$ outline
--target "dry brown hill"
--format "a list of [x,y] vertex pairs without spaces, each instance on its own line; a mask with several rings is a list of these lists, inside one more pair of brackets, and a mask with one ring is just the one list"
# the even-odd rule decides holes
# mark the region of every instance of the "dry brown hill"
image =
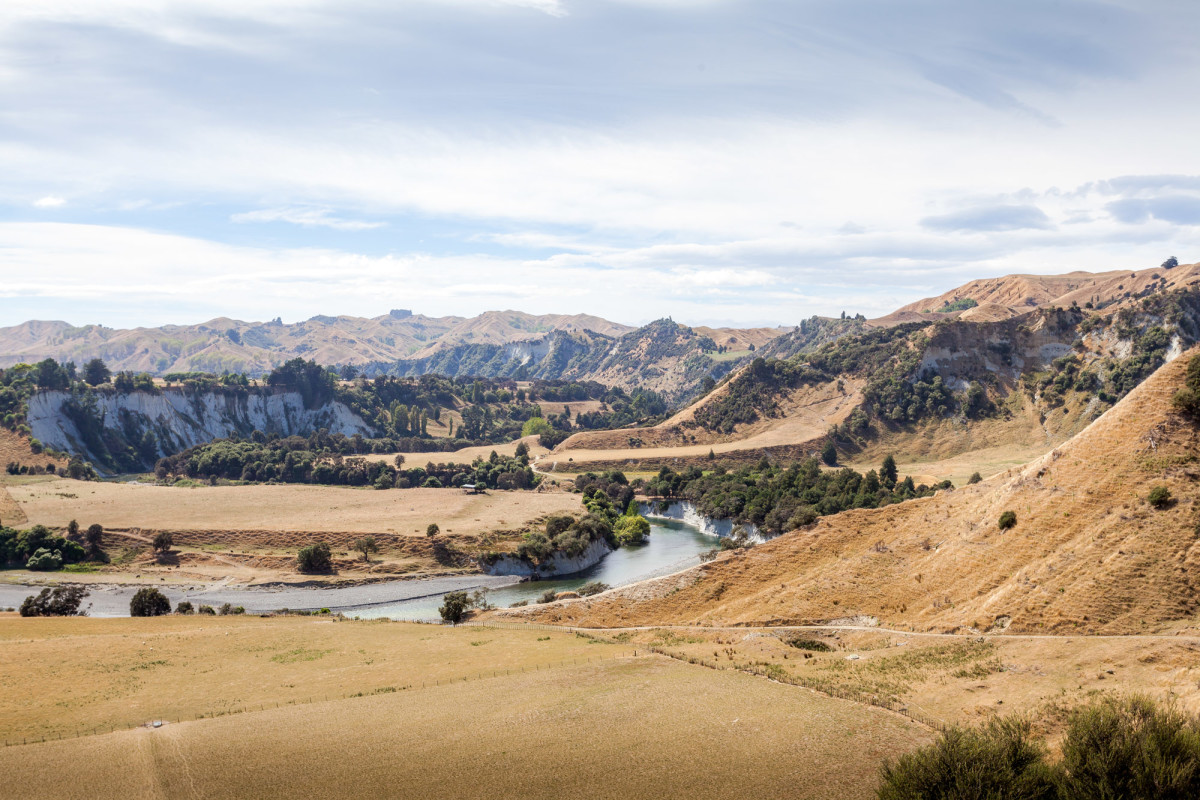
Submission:
[[[1019,315],[1039,307],[1069,307],[1072,303],[1102,309],[1116,309],[1125,307],[1154,291],[1170,290],[1200,284],[1200,263],[1166,269],[1162,267],[1137,271],[1120,270],[1098,273],[1078,271],[1061,275],[1036,275],[1018,274],[972,281],[938,296],[920,300],[901,307],[890,314],[870,322],[875,325],[890,325],[916,321],[955,318],[978,321],[995,321]],[[975,301],[979,306],[967,310],[941,313],[937,310],[955,302],[969,299]]]
[[741,425],[730,435],[688,425],[700,407],[717,401],[729,392],[731,383],[724,383],[699,402],[687,407],[659,425],[649,428],[576,433],[540,460],[544,467],[555,463],[560,471],[569,464],[573,470],[603,466],[603,462],[633,462],[643,469],[669,464],[677,465],[689,459],[704,459],[710,451],[725,460],[757,459],[765,455],[789,458],[805,457],[817,449],[830,426],[841,424],[862,401],[862,379],[848,379],[840,387],[834,382],[790,390],[780,397],[778,417],[763,417],[752,423]]
[[[725,555],[692,570],[580,601],[566,601],[522,611],[525,618],[592,626],[680,623],[800,623],[859,617],[920,630],[995,629],[1060,633],[1123,633],[1156,631],[1195,617],[1200,596],[1200,554],[1195,496],[1200,475],[1198,427],[1175,414],[1169,405],[1195,349],[1163,367],[1075,438],[1025,466],[972,486],[881,509],[844,512],[745,552]],[[1146,501],[1152,486],[1165,485],[1177,500],[1168,509],[1156,510]],[[1001,532],[996,521],[1010,509],[1018,516],[1015,528]]]

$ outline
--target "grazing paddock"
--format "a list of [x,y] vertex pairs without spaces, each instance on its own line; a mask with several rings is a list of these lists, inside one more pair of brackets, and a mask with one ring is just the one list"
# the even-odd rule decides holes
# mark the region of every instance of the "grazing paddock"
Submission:
[[[598,644],[566,634],[471,628],[446,629],[397,624],[319,623],[308,620],[65,621],[66,629],[80,624],[88,636],[71,641],[116,648],[97,661],[107,669],[90,669],[84,660],[63,662],[49,679],[57,689],[74,680],[89,685],[93,703],[123,694],[161,669],[162,681],[136,692],[149,720],[152,702],[207,692],[214,699],[245,698],[246,682],[266,679],[242,674],[244,661],[225,667],[221,654],[241,650],[259,673],[272,673],[274,698],[321,693],[326,686],[347,685],[348,669],[359,671],[362,688],[372,689],[362,670],[399,690],[368,696],[297,705],[0,750],[0,770],[9,797],[114,798],[169,797],[241,798],[354,797],[490,798],[645,797],[867,798],[873,796],[880,761],[930,741],[931,733],[902,717],[739,673],[714,671],[655,656],[627,657],[630,647]],[[433,675],[474,673],[523,662],[527,671],[430,686]],[[53,694],[42,673],[13,682],[5,675],[10,695]],[[28,724],[62,713],[49,699],[24,715]],[[533,662],[573,656],[593,661],[528,671]],[[120,659],[131,656],[167,664],[131,672]],[[5,652],[21,641],[5,619]],[[426,687],[402,688],[425,675]],[[146,627],[158,623],[168,630],[154,634]]]
[[558,492],[491,491],[480,495],[468,495],[457,489],[398,489],[379,491],[373,489],[304,485],[205,486],[189,488],[143,484],[81,482],[53,479],[8,486],[8,492],[30,523],[62,528],[73,518],[85,524],[100,523],[106,528],[164,530],[261,530],[310,532],[394,533],[404,535],[423,535],[429,522],[437,522],[442,530],[460,534],[478,534],[520,527],[526,522],[546,515],[579,512],[579,496]]

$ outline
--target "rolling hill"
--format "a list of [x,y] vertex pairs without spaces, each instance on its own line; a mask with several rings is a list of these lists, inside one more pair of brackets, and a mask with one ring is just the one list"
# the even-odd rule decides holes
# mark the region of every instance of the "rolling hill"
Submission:
[[[851,462],[892,453],[903,460],[938,460],[985,448],[1048,448],[1073,436],[1174,354],[1200,340],[1200,293],[1195,266],[1172,270],[1181,280],[1165,284],[1162,276],[1142,275],[1135,284],[1127,272],[1112,288],[1134,293],[1128,298],[1109,295],[1087,305],[1035,307],[1020,313],[967,316],[988,306],[934,316],[938,319],[882,326],[866,320],[809,320],[763,347],[764,358],[750,359],[696,403],[650,429],[576,433],[556,448],[542,462],[576,470],[615,467],[645,471],[687,463],[701,464],[709,454],[724,460],[756,461],[764,455],[786,459],[810,455],[831,440]],[[1074,292],[1094,291],[1075,279],[1046,283],[1056,290],[1075,285]]]
[[[747,551],[726,554],[692,570],[578,601],[567,601],[507,613],[539,621],[592,626],[679,623],[702,624],[803,624],[848,619],[925,631],[1006,630],[1032,632],[1121,634],[1159,631],[1194,620],[1200,605],[1200,548],[1194,497],[1200,474],[1198,425],[1172,411],[1171,398],[1182,385],[1188,362],[1200,348],[1166,364],[1078,435],[1022,467],[1001,473],[981,483],[889,507],[840,513]],[[1155,486],[1165,486],[1177,500],[1157,509],[1146,500]],[[1002,531],[997,521],[1006,510],[1016,513],[1016,526]]]

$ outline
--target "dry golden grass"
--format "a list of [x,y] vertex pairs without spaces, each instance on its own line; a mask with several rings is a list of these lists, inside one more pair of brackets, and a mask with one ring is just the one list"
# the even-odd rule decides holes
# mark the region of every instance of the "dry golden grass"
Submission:
[[[846,693],[865,700],[871,697],[895,701],[915,712],[945,723],[970,724],[997,714],[1024,713],[1041,719],[1049,708],[1068,708],[1086,701],[1098,692],[1141,693],[1176,702],[1187,711],[1200,712],[1200,639],[1196,637],[1035,637],[1000,635],[948,637],[897,632],[838,629],[747,631],[743,629],[662,629],[602,633],[628,644],[653,644],[681,658],[699,659],[720,668],[752,670],[821,690]],[[789,646],[791,639],[820,643],[831,649],[826,653]],[[1061,717],[1044,720],[1049,734]]]
[[[298,579],[295,560],[298,549],[317,540],[327,542],[335,551],[338,579],[454,572],[465,567],[437,562],[432,542],[425,535],[428,524],[437,523],[444,542],[469,555],[489,550],[508,550],[523,532],[549,515],[579,513],[579,496],[559,491],[466,493],[457,489],[378,490],[296,485],[270,485],[182,487],[69,481],[50,477],[8,478],[0,485],[0,506],[10,497],[9,511],[0,520],[63,529],[72,518],[86,526],[97,522],[105,527],[107,546],[115,562],[87,579],[128,579],[136,575],[179,581],[235,580],[241,584]],[[149,543],[157,531],[171,531],[176,551],[161,561],[151,555]],[[367,533],[375,537],[381,552],[368,564],[353,553],[353,542]]]
[[[743,554],[727,555],[699,568],[593,598],[522,610],[525,615],[544,621],[601,626],[699,622],[764,624],[818,622],[869,614],[888,624],[924,630],[986,629],[999,620],[1011,621],[1012,631],[1143,633],[1194,621],[1200,604],[1200,555],[1194,494],[1200,475],[1198,429],[1170,412],[1170,398],[1182,381],[1189,353],[1161,369],[1077,437],[1021,469],[1008,471],[980,484],[882,509],[852,511],[824,518],[809,530],[793,532]],[[1167,485],[1179,502],[1165,510],[1153,510],[1145,499],[1152,485]],[[1000,531],[996,522],[1005,510],[1015,511],[1019,522],[1011,531]]]
[[[306,621],[208,619],[176,634],[146,633],[156,624],[179,627],[177,620],[128,621],[137,630],[109,633],[93,631],[84,643],[66,635],[61,653],[84,644],[100,651],[98,662],[118,669],[91,669],[79,658],[48,677],[56,688],[82,680],[98,694],[137,681],[161,681],[136,696],[171,702],[174,695],[244,696],[248,682],[272,683],[273,698],[319,693],[325,685],[374,687],[362,674],[394,687],[440,671],[458,676],[556,656],[594,661],[336,701],[300,705],[0,750],[0,771],[9,797],[109,798],[174,797],[419,797],[423,798],[692,797],[871,797],[881,761],[929,741],[931,733],[902,717],[739,673],[714,671],[659,657],[610,658],[630,647],[596,644],[566,634],[468,628],[453,630],[396,624],[337,623],[322,626]],[[50,694],[37,670],[5,681],[11,695]],[[164,659],[169,664],[130,672],[121,658]],[[50,698],[34,712],[4,709],[38,718],[61,713]],[[312,661],[272,659],[296,651],[329,653]],[[68,620],[58,633],[88,622]]]
[[579,497],[559,492],[491,492],[474,496],[457,489],[376,490],[304,485],[256,485],[189,488],[119,483],[82,483],[61,478],[8,486],[30,523],[62,528],[71,519],[101,524],[106,528],[157,530],[187,530],[380,533],[391,532],[400,535],[423,535],[429,522],[436,522],[445,531],[474,535],[519,526],[525,521],[549,514],[578,510]]
[[67,460],[59,457],[53,457],[45,452],[36,454],[32,451],[29,438],[18,434],[5,428],[0,428],[0,469],[4,468],[10,463],[15,463],[27,466],[36,466],[44,468],[49,464],[53,464],[57,470],[67,467]]
[[[652,464],[669,464],[706,457],[710,450],[722,458],[752,457],[756,459],[768,453],[783,457],[799,457],[820,448],[815,442],[826,434],[830,426],[840,423],[862,402],[862,380],[847,379],[844,383],[845,392],[838,391],[834,383],[797,389],[780,400],[780,416],[762,419],[740,427],[731,435],[715,434],[700,428],[688,428],[681,425],[694,417],[696,409],[722,396],[729,389],[726,383],[707,397],[653,428],[577,433],[537,461],[540,469],[549,471],[633,464],[634,470]],[[641,439],[641,446],[630,446],[630,439]]]
[[405,467],[422,467],[428,463],[464,464],[469,465],[479,458],[487,459],[493,451],[502,456],[515,457],[516,446],[523,441],[527,445],[531,459],[549,452],[546,448],[541,447],[536,436],[529,436],[508,443],[468,448],[450,452],[415,452],[394,453],[383,455],[368,455],[363,457],[368,460],[382,461],[392,464],[397,454],[405,457]]

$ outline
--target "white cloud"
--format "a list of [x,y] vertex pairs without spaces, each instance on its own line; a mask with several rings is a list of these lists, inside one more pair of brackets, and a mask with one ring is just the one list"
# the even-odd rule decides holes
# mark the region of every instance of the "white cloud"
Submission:
[[40,208],[55,208],[63,206],[66,202],[64,198],[51,195],[44,196],[34,201],[33,206]]
[[236,223],[251,223],[284,222],[309,227],[324,227],[344,231],[358,231],[385,227],[388,223],[345,219],[333,216],[331,209],[319,208],[289,207],[285,208],[264,209],[234,214],[229,218]]

